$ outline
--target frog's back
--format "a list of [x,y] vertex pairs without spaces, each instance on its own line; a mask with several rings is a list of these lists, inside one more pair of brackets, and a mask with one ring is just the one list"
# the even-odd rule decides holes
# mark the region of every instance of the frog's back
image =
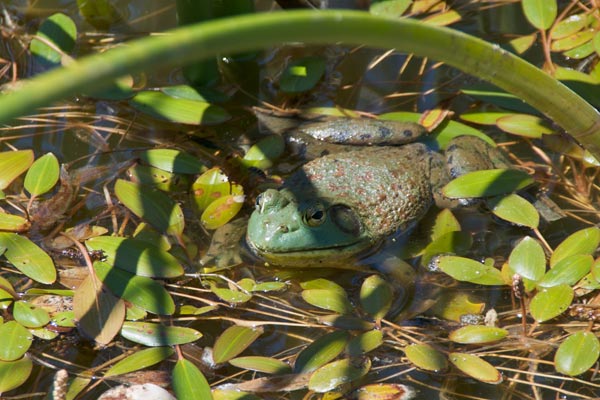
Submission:
[[308,163],[299,170],[287,181],[285,186],[295,193],[298,198],[317,198],[328,204],[345,204],[356,212],[366,230],[374,237],[381,237],[389,235],[420,219],[426,212],[433,202],[431,186],[431,171],[444,163],[438,154],[431,152],[424,144],[416,143],[399,147],[370,147],[359,150],[325,156]]

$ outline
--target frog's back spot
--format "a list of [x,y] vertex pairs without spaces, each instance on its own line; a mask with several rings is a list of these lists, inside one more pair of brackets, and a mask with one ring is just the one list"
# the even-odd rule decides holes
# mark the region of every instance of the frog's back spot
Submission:
[[407,129],[403,131],[403,135],[407,138],[412,137],[415,133],[415,132],[409,129]]
[[393,134],[392,130],[385,126],[381,125],[379,125],[378,130],[379,136],[382,138],[387,138],[393,135]]

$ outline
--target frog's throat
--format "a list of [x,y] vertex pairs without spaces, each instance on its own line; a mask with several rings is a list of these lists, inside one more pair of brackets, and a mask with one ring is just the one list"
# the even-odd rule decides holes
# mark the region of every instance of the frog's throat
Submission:
[[371,253],[373,248],[377,248],[378,244],[366,240],[358,241],[354,243],[307,250],[283,251],[278,251],[264,250],[257,248],[254,244],[247,240],[247,245],[253,253],[269,264],[282,267],[300,267],[304,268],[321,267],[329,267],[342,265],[354,262],[362,258]]

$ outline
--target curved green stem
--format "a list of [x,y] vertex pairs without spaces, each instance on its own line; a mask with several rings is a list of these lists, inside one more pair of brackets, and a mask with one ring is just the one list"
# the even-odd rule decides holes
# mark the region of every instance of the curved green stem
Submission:
[[5,123],[14,117],[33,112],[37,107],[46,106],[57,100],[83,92],[101,88],[116,77],[147,69],[180,65],[224,54],[251,51],[287,42],[301,42],[315,44],[342,43],[356,45],[360,44],[381,48],[391,48],[444,62],[461,70],[488,81],[524,100],[560,125],[600,159],[600,115],[591,105],[561,83],[532,65],[494,45],[457,31],[433,26],[409,19],[388,19],[372,16],[364,12],[332,10],[328,11],[290,11],[238,16],[180,28],[161,35],[140,39],[103,53],[83,58],[68,66],[38,76],[16,91],[0,97],[0,123]]

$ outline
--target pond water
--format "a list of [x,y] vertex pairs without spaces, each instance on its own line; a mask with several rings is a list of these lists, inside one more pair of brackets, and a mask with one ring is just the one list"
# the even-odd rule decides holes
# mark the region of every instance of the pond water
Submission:
[[[296,44],[222,59],[218,64],[220,75],[203,93],[209,98],[204,116],[213,123],[187,124],[164,120],[148,98],[111,94],[83,95],[41,110],[0,129],[3,151],[32,149],[36,159],[51,152],[68,172],[53,189],[32,200],[23,175],[5,189],[4,211],[11,214],[28,212],[34,223],[18,235],[28,238],[51,257],[59,275],[58,283],[44,284],[23,274],[6,252],[0,271],[0,291],[13,299],[1,300],[4,322],[16,320],[35,336],[25,357],[33,362],[24,382],[1,396],[8,398],[46,398],[57,370],[66,369],[70,380],[66,398],[92,399],[120,383],[156,383],[171,389],[171,375],[178,359],[192,361],[215,391],[214,398],[232,399],[234,390],[266,399],[399,398],[400,385],[410,386],[419,398],[519,399],[600,397],[600,389],[589,366],[573,376],[555,371],[555,352],[568,335],[580,331],[595,332],[595,250],[563,246],[562,252],[579,257],[568,272],[589,261],[585,276],[567,277],[563,284],[577,303],[588,301],[593,305],[578,313],[552,315],[539,324],[521,313],[537,294],[548,290],[533,279],[513,284],[509,260],[522,237],[533,237],[547,257],[570,235],[597,223],[595,173],[572,150],[573,159],[555,152],[574,145],[558,134],[548,140],[511,133],[496,123],[477,124],[461,115],[499,113],[507,116],[532,112],[517,100],[505,106],[483,95],[481,82],[438,63],[392,52],[339,46],[308,47]],[[280,141],[266,142],[250,108],[254,106],[277,109],[309,109],[318,114],[338,114],[342,110],[359,110],[366,116],[398,112],[419,113],[436,108],[443,111],[439,116],[465,125],[441,123],[427,143],[438,148],[446,134],[475,128],[498,142],[511,159],[535,178],[538,186],[530,194],[543,192],[567,212],[564,218],[544,220],[533,228],[506,222],[511,218],[490,212],[496,202],[443,211],[433,207],[411,233],[389,240],[368,258],[334,268],[275,268],[252,256],[239,240],[259,192],[277,186],[306,160],[279,149]],[[15,0],[2,3],[1,85],[38,73],[46,67],[28,53],[28,40],[46,18],[59,11],[73,19],[79,34],[70,55],[76,58],[177,26],[176,5],[171,1],[113,1],[107,22],[94,24],[81,14],[76,1],[52,0],[31,2]],[[517,4],[486,8],[480,1],[453,5],[421,0],[413,3],[416,17],[456,18],[453,27],[497,42],[532,32]],[[424,259],[437,253],[458,255],[477,262],[488,284],[474,284],[475,279],[442,272]],[[163,93],[150,90],[183,85],[193,71],[152,69],[131,79],[135,92]],[[324,71],[308,89],[298,93],[282,90],[282,72],[296,61],[313,62]],[[60,240],[63,233],[99,253],[96,272],[106,282],[105,295],[96,293],[80,248]],[[162,165],[145,151],[152,149],[178,149],[178,161],[197,172],[183,173],[143,168]],[[150,243],[161,254],[148,255],[150,273],[160,285],[134,280],[119,286],[119,280],[134,279],[110,268],[134,271]],[[17,299],[50,311],[51,323],[39,325],[24,323],[15,316]],[[466,343],[448,335],[463,326],[487,324],[502,329],[501,340],[489,340],[488,333],[471,334]],[[240,184],[245,197],[234,196],[217,211],[200,216],[198,204],[207,202],[207,191],[218,197],[236,193],[232,183]],[[164,350],[117,373],[110,369],[127,356],[158,347]],[[60,315],[55,302],[64,301],[68,313],[73,300],[99,310]],[[162,192],[142,189],[127,182],[146,179],[162,182]],[[232,224],[215,231],[210,222],[222,218],[222,211],[236,214]],[[116,248],[109,236],[135,237],[142,244]],[[275,159],[249,157],[258,141]],[[257,13],[279,8],[273,1],[255,1]],[[157,274],[171,261],[183,270],[171,276]],[[527,58],[539,65],[544,56],[539,44]],[[114,334],[103,333],[86,315],[100,319]],[[183,103],[163,104],[172,120]],[[594,243],[598,232],[585,230],[585,243]],[[122,317],[108,317],[111,308],[122,310]],[[348,2],[344,6],[365,7],[369,2]],[[171,334],[165,326],[188,328]],[[478,356],[461,366],[465,354]],[[530,313],[555,312],[551,306]],[[207,172],[211,167],[220,167],[222,174]],[[559,129],[543,120],[544,129]],[[191,186],[201,173],[205,180]],[[174,161],[171,152],[159,156]],[[199,168],[187,155],[205,165]],[[7,368],[0,365],[0,381]],[[169,351],[177,343],[176,356]]]

